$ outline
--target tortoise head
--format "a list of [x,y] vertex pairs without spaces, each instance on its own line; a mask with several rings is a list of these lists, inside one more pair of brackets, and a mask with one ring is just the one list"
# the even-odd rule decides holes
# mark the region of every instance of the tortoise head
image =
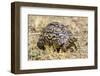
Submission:
[[37,43],[37,47],[40,49],[45,50],[44,44],[44,40],[40,38]]

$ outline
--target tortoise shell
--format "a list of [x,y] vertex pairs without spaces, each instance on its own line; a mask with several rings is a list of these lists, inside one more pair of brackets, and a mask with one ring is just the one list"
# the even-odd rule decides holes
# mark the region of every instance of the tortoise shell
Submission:
[[73,36],[72,32],[68,29],[68,27],[58,22],[51,22],[53,23],[49,23],[42,31],[37,43],[38,48],[43,49],[41,50],[45,50],[45,45],[49,46],[50,48],[51,46],[55,49],[53,50],[59,52],[61,48],[63,51],[67,51],[67,49],[71,48],[73,45],[75,48],[76,50],[77,48],[75,44],[75,42],[78,40]]

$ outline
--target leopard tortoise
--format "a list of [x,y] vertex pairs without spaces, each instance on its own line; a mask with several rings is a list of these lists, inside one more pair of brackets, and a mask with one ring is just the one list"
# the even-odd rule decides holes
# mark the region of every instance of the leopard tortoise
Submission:
[[38,48],[44,50],[46,49],[45,45],[51,47],[52,46],[54,50],[55,51],[59,52],[61,50],[65,52],[72,47],[74,47],[75,50],[77,50],[77,46],[76,46],[75,42],[77,42],[77,40],[74,36],[70,30],[67,29],[69,28],[61,23],[57,22],[52,22],[48,24],[42,31],[37,43]]

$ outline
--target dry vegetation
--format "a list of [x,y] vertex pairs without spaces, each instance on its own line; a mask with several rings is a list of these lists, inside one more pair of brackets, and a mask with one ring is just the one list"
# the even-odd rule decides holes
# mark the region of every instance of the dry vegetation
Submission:
[[[88,41],[87,43],[88,37],[88,18],[86,17],[80,17],[68,16],[64,17],[60,16],[43,16],[29,15],[28,18],[28,31],[29,29],[28,34],[28,59],[31,60],[46,60],[61,59],[70,59],[74,58],[72,59],[83,58],[87,58],[88,56]],[[68,51],[64,52],[60,51],[59,53],[53,51],[52,52],[53,48],[49,48],[47,47],[46,51],[42,50],[40,50],[37,46],[37,42],[40,34],[43,28],[49,23],[51,22],[58,22],[62,23],[67,26],[68,26],[68,29],[70,29],[74,35],[78,40],[77,42],[77,46],[78,50],[73,52]]]

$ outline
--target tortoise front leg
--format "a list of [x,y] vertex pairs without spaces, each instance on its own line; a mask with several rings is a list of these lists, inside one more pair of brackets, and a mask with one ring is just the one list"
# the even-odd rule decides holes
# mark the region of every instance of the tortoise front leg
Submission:
[[60,48],[54,48],[54,52],[60,53],[58,52],[60,52]]

